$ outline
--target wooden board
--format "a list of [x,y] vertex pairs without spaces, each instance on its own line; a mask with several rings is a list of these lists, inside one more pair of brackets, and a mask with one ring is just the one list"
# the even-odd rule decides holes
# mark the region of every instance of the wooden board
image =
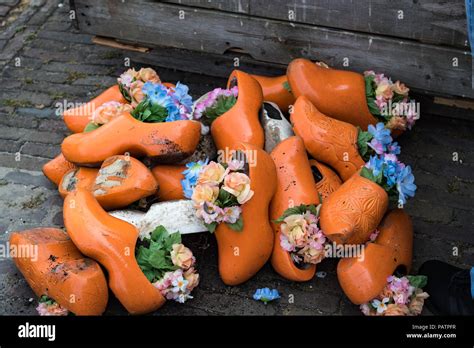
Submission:
[[141,0],[122,2],[102,0],[76,0],[75,5],[77,10],[79,26],[83,32],[122,39],[139,44],[148,44],[180,48],[216,54],[222,54],[232,48],[242,49],[258,61],[286,64],[296,57],[305,57],[316,60],[323,60],[333,67],[353,70],[361,72],[368,69],[384,72],[394,79],[402,80],[411,87],[435,94],[460,96],[473,98],[471,67],[471,56],[469,52],[458,49],[418,43],[391,38],[331,29],[327,28],[245,16],[239,14],[203,9],[190,9],[184,12],[184,18],[180,17],[181,6]]
[[387,1],[360,0],[251,0],[226,1],[206,0],[165,0],[165,2],[188,6],[214,9],[223,11],[247,13],[252,16],[288,21],[368,33],[415,40],[422,42],[447,45],[462,48],[468,47],[467,28],[464,0],[422,0],[418,1],[408,0]]

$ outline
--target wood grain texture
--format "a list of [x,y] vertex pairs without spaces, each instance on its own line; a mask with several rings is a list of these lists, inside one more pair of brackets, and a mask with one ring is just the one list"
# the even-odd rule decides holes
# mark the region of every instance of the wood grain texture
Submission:
[[412,0],[383,1],[363,0],[249,0],[228,1],[222,0],[165,0],[164,2],[188,6],[232,12],[246,13],[252,16],[328,27],[415,40],[422,42],[447,45],[463,48],[468,46],[467,27],[464,0],[424,0],[420,1]]
[[401,80],[411,87],[431,93],[467,97],[473,97],[470,53],[460,49],[419,43],[412,41],[313,26],[252,17],[231,13],[198,8],[186,10],[184,19],[180,19],[179,12],[182,8],[178,5],[160,3],[143,0],[137,0],[124,3],[107,0],[76,0],[79,26],[83,32],[126,40],[137,43],[179,48],[215,54],[222,54],[236,48],[242,49],[258,61],[285,64],[297,57],[304,57],[315,60],[322,60],[336,68],[348,69],[361,72],[368,69],[383,72],[395,79]]

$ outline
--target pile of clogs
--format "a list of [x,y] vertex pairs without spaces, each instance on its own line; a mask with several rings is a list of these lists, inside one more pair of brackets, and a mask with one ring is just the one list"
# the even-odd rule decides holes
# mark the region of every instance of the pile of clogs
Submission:
[[[412,259],[413,230],[409,216],[401,209],[388,210],[388,194],[376,184],[358,174],[365,162],[357,150],[357,126],[366,131],[369,125],[377,122],[366,104],[364,77],[357,73],[326,68],[304,59],[296,59],[288,65],[287,75],[276,77],[255,76],[236,70],[230,75],[227,88],[238,86],[237,104],[211,123],[210,132],[218,154],[226,160],[233,150],[253,154],[254,165],[247,168],[254,196],[242,206],[243,230],[237,233],[222,222],[215,231],[218,247],[218,267],[223,282],[228,285],[237,285],[251,279],[269,259],[277,274],[292,281],[308,281],[315,275],[316,265],[300,268],[280,245],[280,225],[274,222],[290,206],[321,204],[320,221],[322,231],[330,241],[339,244],[365,244],[374,230],[379,229],[380,233],[375,242],[367,245],[363,262],[353,258],[340,259],[337,269],[338,278],[343,290],[353,303],[360,304],[375,298],[385,286],[387,277],[402,265],[409,272]],[[73,134],[65,138],[61,146],[61,154],[43,167],[44,174],[58,186],[59,193],[64,199],[64,220],[66,232],[52,227],[12,233],[10,243],[16,246],[36,245],[40,250],[37,260],[16,257],[14,261],[38,297],[46,295],[77,315],[100,315],[105,311],[109,287],[130,314],[142,314],[157,310],[166,300],[140,270],[135,255],[135,248],[140,231],[134,224],[112,216],[108,211],[127,208],[134,202],[149,198],[161,201],[184,200],[181,184],[185,163],[196,156],[197,149],[203,139],[201,122],[193,120],[156,123],[144,123],[125,113],[91,132],[83,132],[92,110],[109,101],[126,102],[116,84],[88,103],[64,113],[64,121]],[[284,115],[289,112],[291,124]],[[108,272],[106,277],[100,265]]]

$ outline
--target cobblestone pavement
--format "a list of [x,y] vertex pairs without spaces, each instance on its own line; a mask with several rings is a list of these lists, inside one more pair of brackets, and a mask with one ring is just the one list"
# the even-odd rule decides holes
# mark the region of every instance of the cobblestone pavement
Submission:
[[[0,0],[0,194],[0,242],[5,243],[8,238],[8,232],[41,226],[63,226],[61,209],[62,201],[55,188],[40,172],[41,166],[60,152],[59,144],[68,133],[61,119],[55,115],[55,104],[64,100],[83,101],[90,99],[115,82],[115,78],[123,69],[124,51],[93,45],[90,36],[79,33],[71,26],[68,3],[41,0],[29,1]],[[414,272],[424,260],[436,258],[462,266],[474,265],[474,238],[473,229],[474,191],[473,173],[474,153],[473,123],[423,114],[415,129],[401,137],[402,159],[413,166],[418,186],[417,196],[406,207],[413,219],[415,229],[414,252]],[[195,293],[195,298],[184,305],[168,302],[156,315],[186,314],[203,315],[212,314],[305,315],[334,314],[338,315],[359,314],[358,308],[350,303],[339,288],[335,271],[337,260],[325,260],[317,269],[327,275],[305,283],[291,283],[281,278],[267,265],[249,282],[237,287],[227,287],[218,279],[216,245],[212,235],[199,234],[184,237],[197,257],[202,281]],[[0,314],[35,314],[34,295],[9,258],[0,260]],[[215,87],[224,85],[225,80],[165,69],[159,69],[159,73],[165,81],[183,81],[189,85],[195,97]],[[263,287],[277,288],[283,297],[279,301],[265,306],[250,299],[255,289]],[[125,314],[117,301],[112,299],[106,314]],[[289,294],[294,295],[295,303],[288,303]],[[454,153],[458,153],[459,161],[453,161]]]

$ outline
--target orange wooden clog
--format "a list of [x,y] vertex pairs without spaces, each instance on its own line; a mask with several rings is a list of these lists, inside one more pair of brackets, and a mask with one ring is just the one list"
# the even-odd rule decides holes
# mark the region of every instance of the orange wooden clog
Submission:
[[288,65],[287,74],[288,79],[292,92],[297,99],[300,96],[305,96],[324,114],[342,121],[347,122],[360,127],[364,130],[367,130],[369,124],[375,124],[378,122],[368,109],[365,91],[365,81],[363,75],[353,72],[326,68],[312,62],[309,60],[300,58],[294,60]]
[[10,237],[10,252],[16,265],[32,289],[38,297],[45,295],[55,300],[59,305],[77,315],[101,315],[105,310],[108,300],[108,289],[106,280],[103,272],[99,265],[93,260],[85,257],[79,251],[65,232],[56,228],[36,228],[25,231],[12,233]]
[[371,233],[377,228],[388,207],[388,196],[385,190],[377,184],[363,177],[356,173],[327,198],[323,200],[320,212],[320,225],[323,232],[331,241],[343,244],[360,244],[368,241]]
[[398,267],[403,266],[407,274],[409,273],[412,261],[413,235],[413,229],[410,217],[402,209],[397,209],[387,213],[380,225],[378,229],[380,233],[374,243],[369,243],[364,250],[364,259],[352,258],[341,259],[338,264],[337,273],[340,284],[345,293],[352,302],[356,304],[360,304],[365,303],[377,297],[382,291],[387,283],[387,277],[393,274]]
[[125,207],[136,201],[154,194],[158,190],[158,185],[150,170],[142,163],[133,157],[120,155],[110,157],[104,161],[100,169],[82,167],[78,170],[67,173],[60,185],[59,192],[63,198],[69,193],[80,188],[86,189],[92,193],[104,209],[109,210],[117,209]]
[[259,121],[259,111],[262,105],[263,99],[261,87],[255,79],[248,74],[238,70],[234,70],[230,76],[227,84],[227,88],[231,88],[236,85],[238,86],[238,95],[236,104],[229,110],[212,122],[211,131],[214,141],[218,150],[233,150],[241,142],[252,144],[259,148],[263,148],[264,144],[264,132]]
[[86,126],[90,121],[90,118],[95,109],[99,107],[103,104],[107,102],[114,101],[122,103],[127,103],[119,89],[119,85],[114,85],[103,92],[98,96],[89,102],[82,105],[81,106],[64,111],[63,116],[64,121],[69,130],[70,130],[74,133],[79,133],[83,131]]
[[135,257],[135,247],[139,232],[133,225],[109,215],[99,204],[91,193],[82,188],[69,194],[64,201],[64,220],[67,231],[76,246],[86,255],[97,261],[107,269],[109,276],[109,287],[130,314],[143,314],[151,312],[161,307],[165,301],[159,290],[150,283],[139,267]]
[[137,120],[129,114],[125,113],[112,120],[108,123],[91,132],[70,135],[63,142],[61,146],[62,152],[66,159],[77,164],[87,166],[99,166],[106,158],[116,155],[121,155],[128,152],[135,157],[146,156],[158,161],[170,163],[181,160],[193,154],[200,139],[201,125],[198,121],[186,120],[158,123],[145,123]]
[[[277,180],[277,188],[270,205],[270,216],[273,221],[277,219],[289,208],[293,206],[319,204],[319,200],[315,182],[307,156],[302,139],[296,136],[284,140],[273,149],[271,156],[276,166]],[[303,269],[296,266],[291,258],[290,253],[283,249],[280,244],[280,224],[273,222],[272,226],[275,234],[273,251],[271,261],[273,268],[282,276],[287,279],[294,281],[305,281],[309,280],[314,276],[316,269],[316,265],[307,264],[308,268]]]
[[341,186],[342,182],[341,180],[333,170],[327,166],[313,159],[309,161],[312,169],[316,184],[316,188],[318,192],[321,196],[323,200],[327,198],[331,193],[335,191]]
[[181,173],[187,168],[183,164],[182,166],[174,165],[159,165],[152,168],[152,173],[159,185],[159,189],[156,195],[157,195],[159,201],[165,201],[174,200],[185,199],[184,193],[182,188],[181,181],[185,176]]
[[62,178],[58,187],[59,193],[63,199],[71,192],[76,190],[80,188],[85,189],[91,191],[98,173],[100,169],[94,168],[79,167],[74,169],[69,170]]
[[283,112],[287,112],[290,105],[294,103],[295,99],[294,95],[289,91],[289,86],[286,74],[285,75],[274,77],[270,77],[259,75],[250,75],[259,83],[262,89],[263,96],[263,100],[272,102],[278,105],[279,109]]
[[48,162],[43,166],[42,170],[45,176],[51,181],[58,186],[61,181],[62,177],[70,170],[76,168],[74,164],[66,160],[61,153],[52,160]]
[[[269,205],[276,189],[276,177],[275,166],[272,159],[265,151],[251,144],[240,143],[236,145],[236,150],[240,151],[245,154],[249,167],[250,186],[254,193],[253,197],[242,205],[243,230],[239,232],[232,230],[225,222],[218,225],[215,232],[218,246],[218,264],[220,275],[224,283],[228,285],[237,285],[246,281],[258,272],[271,256],[274,237],[268,214]],[[248,160],[251,155],[253,160]]]
[[295,133],[303,139],[306,148],[313,158],[329,165],[336,170],[343,181],[349,179],[358,169],[364,165],[364,161],[360,156],[357,145],[358,131],[356,127],[350,124],[328,117],[322,113],[304,96],[300,96],[295,103],[291,116],[291,120]]

